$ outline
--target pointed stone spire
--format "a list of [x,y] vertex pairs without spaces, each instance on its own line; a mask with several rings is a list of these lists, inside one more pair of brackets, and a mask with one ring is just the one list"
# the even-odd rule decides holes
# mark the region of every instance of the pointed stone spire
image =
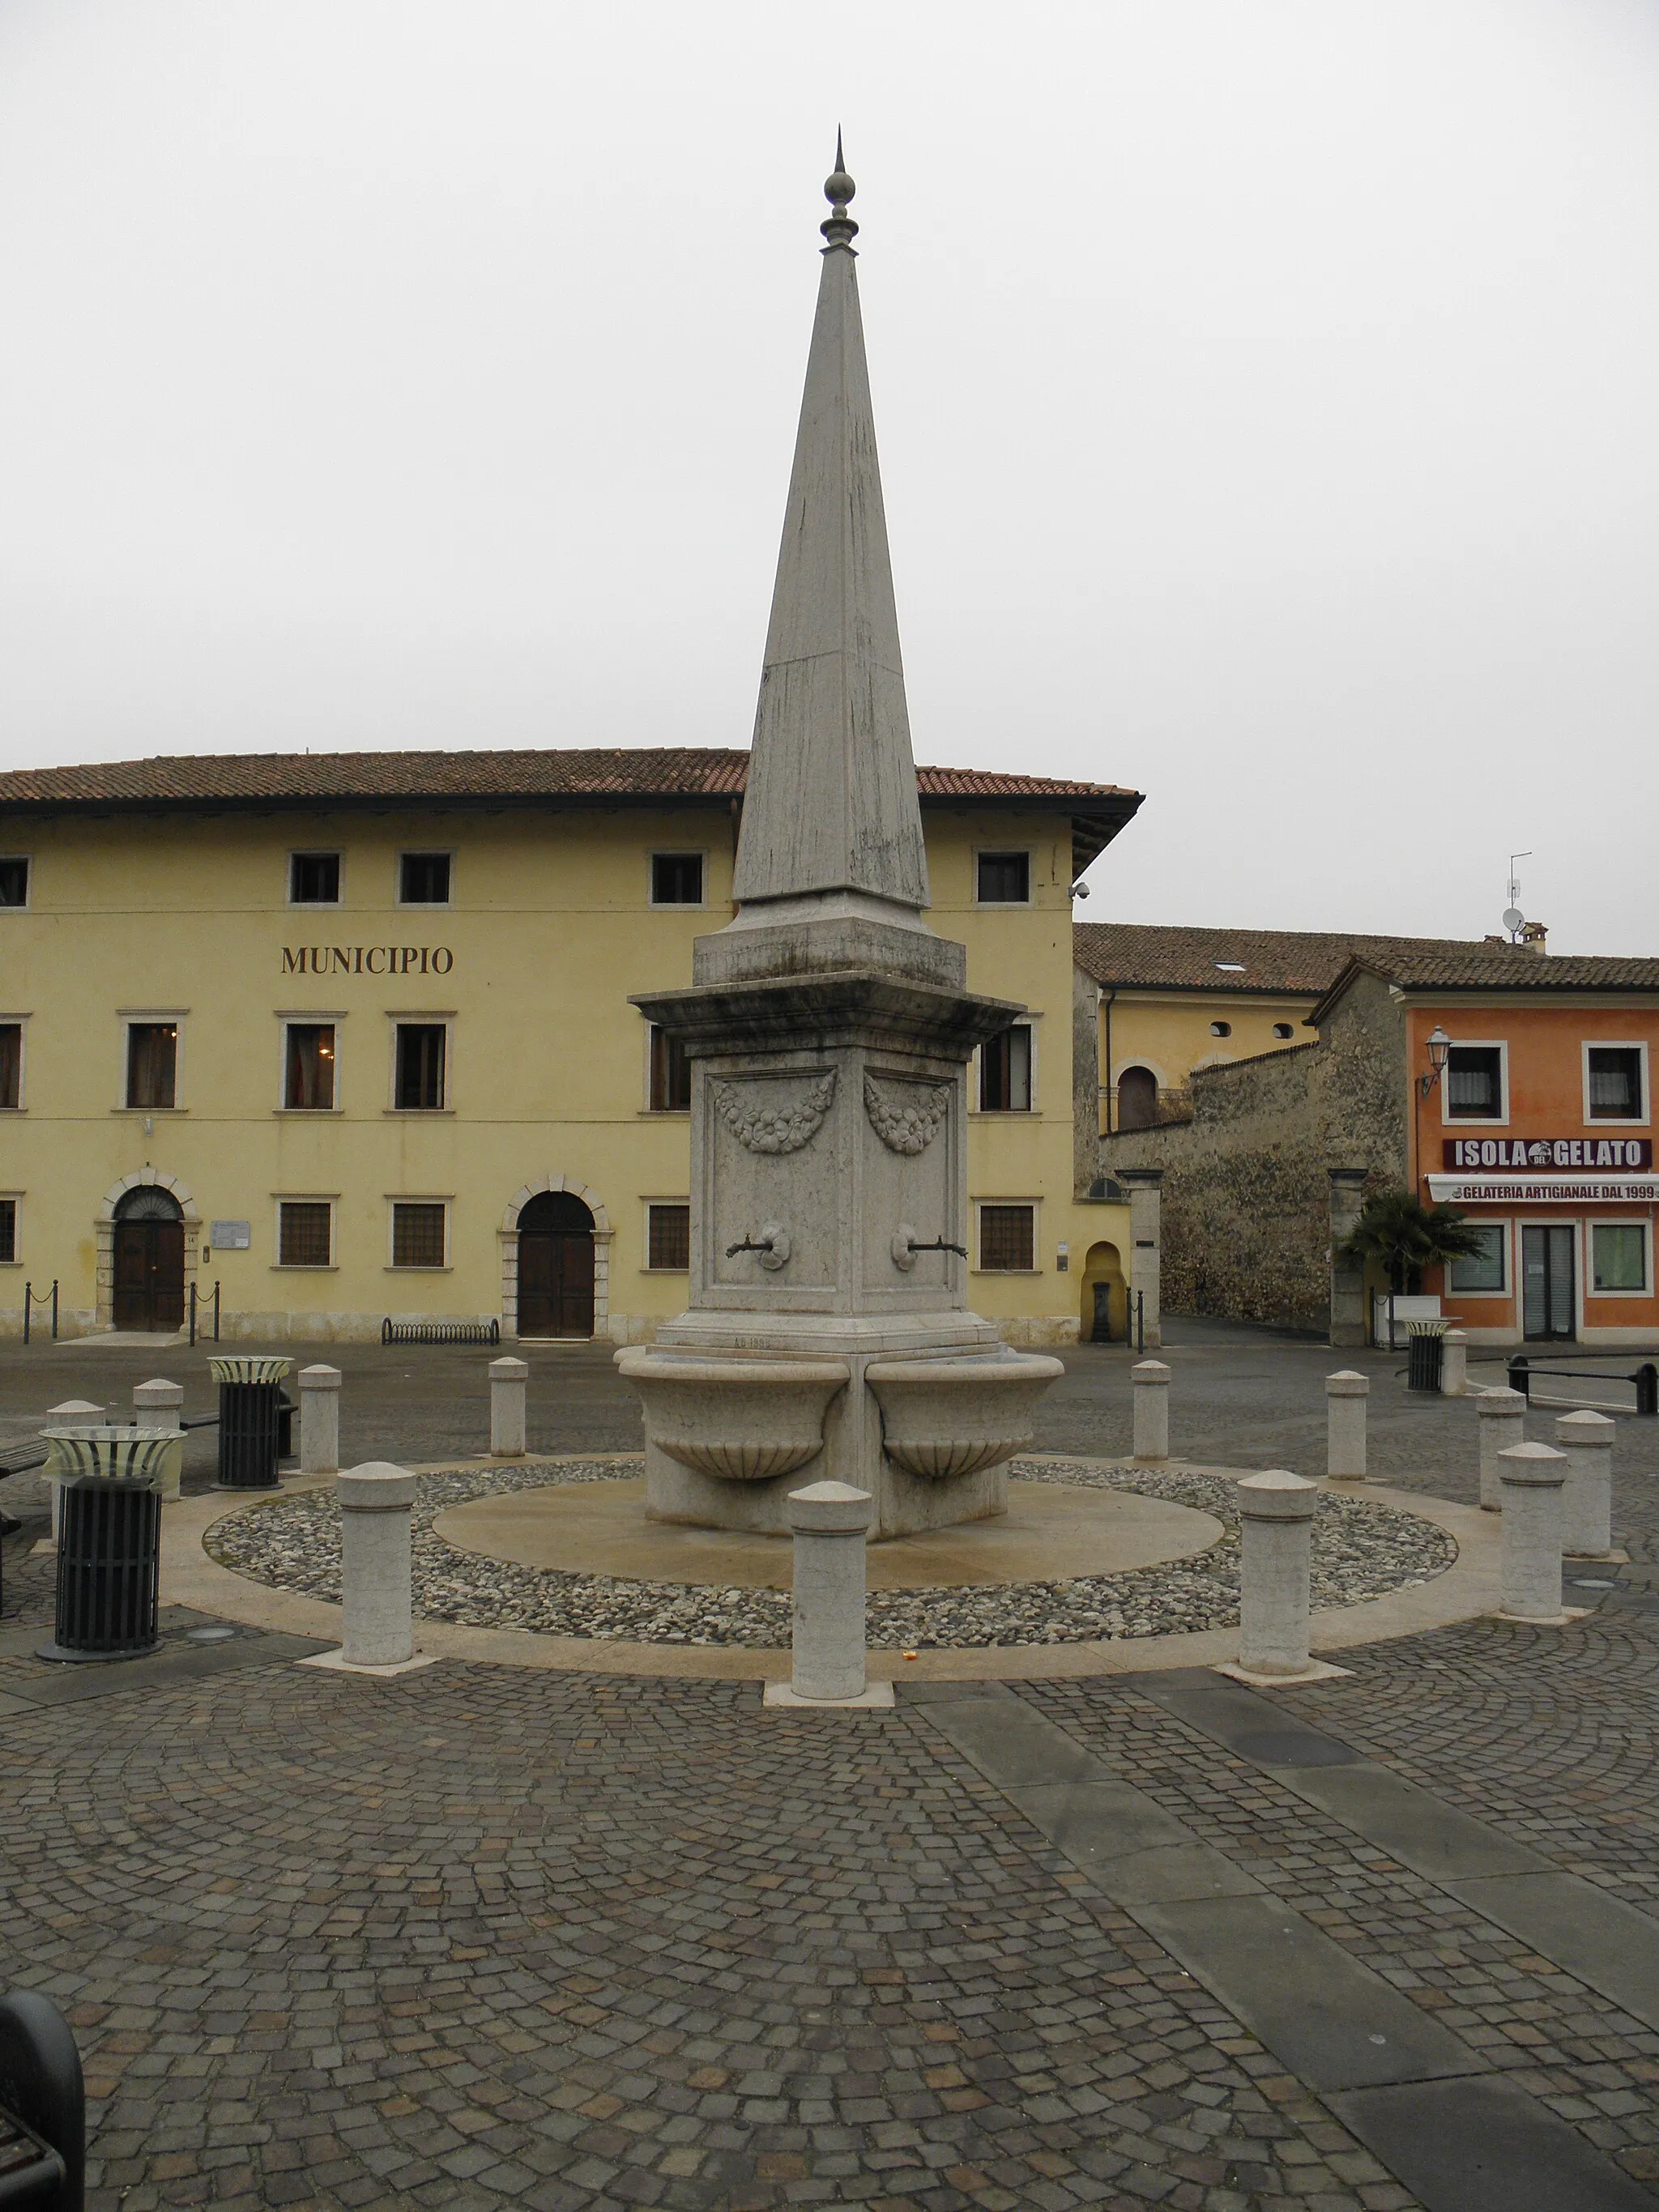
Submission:
[[733,887],[750,926],[830,902],[915,928],[928,889],[852,240],[860,228],[847,212],[856,187],[844,169],[838,131],[836,168],[823,187],[832,211],[821,226],[826,243],[776,579]]

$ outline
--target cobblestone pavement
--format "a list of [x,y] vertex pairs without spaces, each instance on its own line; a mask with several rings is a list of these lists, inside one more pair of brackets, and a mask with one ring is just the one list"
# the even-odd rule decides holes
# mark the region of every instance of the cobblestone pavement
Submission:
[[[953,1749],[924,1703],[883,1714],[763,1713],[755,1686],[534,1674],[450,1662],[385,1684],[266,1664],[42,1707],[7,1694],[40,1673],[21,1620],[46,1617],[44,1563],[9,1546],[0,1677],[0,1982],[43,1988],[70,2013],[94,2095],[92,2212],[179,2206],[669,2208],[711,2212],[856,2203],[893,2212],[1161,2204],[1182,2212],[1410,2212],[1415,2200],[1233,2018]],[[1659,2197],[1659,2034],[1135,1690],[1114,1678],[1021,1686],[1018,1693],[1408,1996]],[[1618,1530],[1635,1564],[1592,1571],[1594,1614],[1561,1632],[1480,1622],[1345,1656],[1352,1679],[1279,1696],[1293,1711],[1638,1908],[1659,1915],[1655,1733],[1659,1717],[1659,1530],[1651,1424],[1620,1426]],[[1289,1464],[1329,1350],[1255,1340],[1172,1346],[1178,1449]],[[1376,1360],[1375,1435],[1394,1479],[1467,1498],[1473,1489],[1473,1408],[1385,1398],[1393,1362]],[[1076,1356],[1039,1445],[1110,1449],[1127,1361],[1092,1347]],[[592,1425],[562,1413],[560,1449],[618,1449],[608,1378],[594,1368]],[[14,1419],[28,1376],[3,1358],[0,1388]],[[78,1371],[52,1395],[100,1395]]]

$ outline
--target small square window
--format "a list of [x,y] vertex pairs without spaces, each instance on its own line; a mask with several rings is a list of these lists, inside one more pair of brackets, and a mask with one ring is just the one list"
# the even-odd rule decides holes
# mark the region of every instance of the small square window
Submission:
[[0,908],[23,908],[28,905],[30,861],[26,856],[0,857]]
[[17,1257],[17,1200],[14,1198],[0,1199],[0,1264],[15,1264]]
[[333,1108],[335,1097],[335,1030],[332,1024],[291,1024],[287,1026],[283,1104],[289,1109],[326,1110]]
[[0,1110],[17,1110],[21,1102],[21,1047],[22,1031],[21,1024],[0,1024]]
[[126,1104],[131,1109],[167,1110],[175,1106],[178,1030],[176,1023],[134,1023],[128,1026]]
[[1646,1233],[1642,1222],[1594,1224],[1592,1227],[1592,1284],[1595,1292],[1644,1292],[1648,1289],[1646,1260]]
[[1498,1046],[1453,1046],[1449,1049],[1445,1074],[1448,1118],[1496,1120],[1502,1116],[1502,1052]]
[[647,1267],[653,1270],[684,1272],[690,1267],[690,1212],[689,1202],[652,1203],[647,1209]]
[[295,853],[290,855],[289,880],[289,901],[295,904],[337,904],[340,899],[340,855],[335,852],[324,853]]
[[1011,852],[981,852],[977,857],[977,899],[980,903],[1008,904],[1030,903],[1030,856],[1027,851]]
[[651,857],[652,876],[652,904],[660,906],[672,905],[701,906],[703,902],[703,855],[700,853],[653,853]]
[[447,852],[408,852],[399,857],[399,902],[407,905],[447,905],[451,898],[452,855]]
[[1591,1118],[1636,1121],[1644,1118],[1643,1098],[1643,1054],[1638,1047],[1589,1047],[1589,1110]]
[[325,1268],[331,1265],[331,1203],[325,1201],[283,1201],[279,1205],[278,1263],[284,1267]]
[[1450,1261],[1448,1274],[1448,1290],[1453,1293],[1502,1293],[1506,1288],[1505,1264],[1507,1244],[1506,1230],[1502,1223],[1490,1222],[1468,1224],[1482,1243],[1480,1253]]
[[396,1031],[395,1105],[401,1110],[439,1110],[446,1103],[446,1027],[441,1024],[398,1024]]
[[1021,1272],[1031,1272],[1035,1266],[1034,1207],[1030,1205],[985,1204],[979,1208],[980,1261],[981,1270]]
[[691,1102],[690,1066],[683,1040],[670,1036],[660,1027],[653,1024],[650,1033],[650,1110],[656,1112],[690,1112]]
[[446,1206],[441,1202],[399,1202],[392,1206],[392,1267],[401,1268],[442,1268],[446,1263]]
[[980,1107],[982,1111],[1030,1111],[1031,1108],[1031,1032],[1029,1024],[1019,1023],[986,1042],[981,1051]]

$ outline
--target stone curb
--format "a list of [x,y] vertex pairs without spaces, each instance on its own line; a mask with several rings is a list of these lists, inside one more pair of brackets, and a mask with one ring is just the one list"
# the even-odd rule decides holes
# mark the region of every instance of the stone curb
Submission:
[[[1497,1613],[1499,1604],[1500,1518],[1473,1508],[1378,1485],[1322,1481],[1319,1488],[1392,1507],[1442,1527],[1459,1547],[1455,1563],[1427,1583],[1312,1616],[1311,1649],[1316,1655],[1413,1635]],[[790,1651],[708,1646],[673,1646],[544,1635],[528,1631],[471,1627],[416,1619],[416,1649],[422,1656],[549,1670],[649,1677],[776,1681],[790,1677]],[[339,1641],[343,1630],[339,1606],[261,1584],[219,1565],[206,1553],[203,1540],[213,1525],[274,1498],[331,1486],[333,1476],[286,1478],[281,1489],[228,1504],[225,1492],[189,1497],[165,1509],[162,1530],[161,1601],[275,1632]],[[1230,1628],[1089,1644],[922,1650],[913,1662],[894,1651],[872,1651],[868,1670],[872,1679],[975,1680],[1069,1679],[1218,1665],[1237,1660],[1238,1630]],[[547,1464],[637,1462],[636,1453],[548,1455]],[[1172,1459],[1163,1464],[1170,1471],[1237,1476],[1249,1472]],[[1116,1468],[1126,1462],[1082,1460],[1078,1454],[1025,1454],[1023,1459]],[[504,1464],[486,1458],[471,1463],[450,1459],[415,1468],[416,1473]]]

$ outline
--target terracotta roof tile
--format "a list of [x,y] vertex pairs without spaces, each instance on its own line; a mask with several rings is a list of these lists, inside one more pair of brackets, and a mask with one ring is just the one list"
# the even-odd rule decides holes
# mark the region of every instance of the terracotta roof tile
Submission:
[[1488,947],[1462,940],[1106,922],[1076,925],[1075,954],[1079,965],[1102,985],[1243,994],[1275,993],[1316,997],[1326,990],[1356,955],[1383,963],[1396,957],[1489,954],[1527,961],[1534,971],[1541,964],[1536,954],[1511,948]]

